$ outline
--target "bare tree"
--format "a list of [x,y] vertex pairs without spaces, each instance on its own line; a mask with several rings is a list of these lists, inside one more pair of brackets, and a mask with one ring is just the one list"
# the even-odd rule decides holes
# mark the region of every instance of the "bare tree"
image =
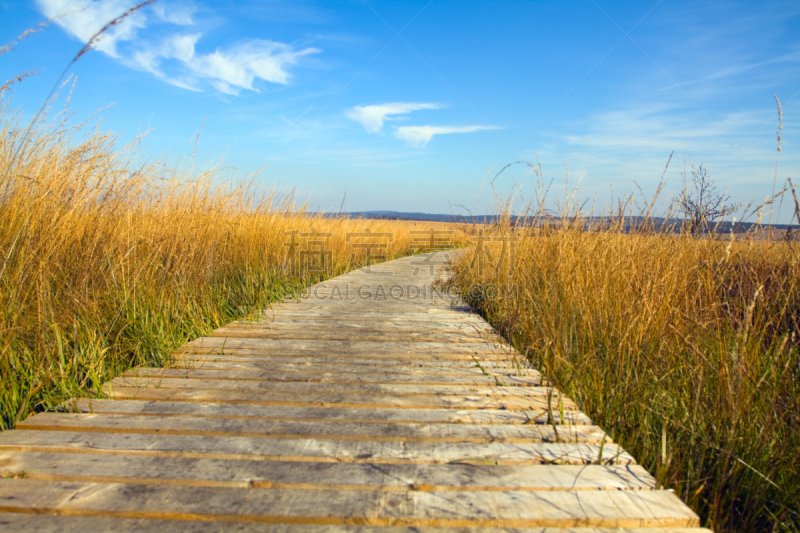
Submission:
[[695,191],[690,192],[690,186],[687,182],[684,173],[684,191],[682,197],[676,202],[679,209],[687,219],[690,230],[693,235],[699,232],[708,231],[714,222],[729,215],[737,210],[742,204],[727,204],[730,199],[728,195],[717,191],[716,186],[708,175],[707,171],[701,164],[700,167],[691,171],[692,176],[691,185]]

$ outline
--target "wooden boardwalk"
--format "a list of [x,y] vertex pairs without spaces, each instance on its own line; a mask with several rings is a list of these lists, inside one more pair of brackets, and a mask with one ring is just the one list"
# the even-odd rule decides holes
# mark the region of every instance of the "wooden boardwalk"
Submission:
[[546,385],[488,325],[462,304],[431,291],[433,256],[413,256],[373,267],[393,275],[356,271],[316,286],[310,299],[275,306],[256,321],[233,323],[184,346],[173,369],[141,368],[114,379],[104,389],[110,400],[76,400],[73,412],[39,413],[0,435],[0,529],[39,531],[101,531],[105,530],[327,532],[383,533],[481,531],[574,532],[699,532],[697,516],[671,492],[654,488],[654,479],[568,399]]

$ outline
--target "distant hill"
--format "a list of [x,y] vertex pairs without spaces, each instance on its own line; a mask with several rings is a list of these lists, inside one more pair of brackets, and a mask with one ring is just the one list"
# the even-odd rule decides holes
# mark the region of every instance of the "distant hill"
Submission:
[[381,219],[388,220],[410,220],[439,222],[486,223],[482,219],[486,217],[481,217],[481,220],[474,220],[470,217],[459,215],[435,214],[416,212],[378,211],[365,211],[348,213],[347,215],[353,218]]
[[[404,220],[452,223],[483,224],[492,224],[502,217],[495,215],[468,216],[449,214],[436,214],[417,212],[379,211],[362,211],[337,214],[329,214],[325,216],[345,216],[356,219]],[[721,222],[718,227],[719,233],[742,233],[752,230],[756,224],[745,222]],[[680,231],[682,220],[675,218],[652,217],[648,222],[656,229],[672,226],[676,232]],[[608,217],[590,217],[581,220],[588,226],[606,225],[614,221]],[[645,217],[634,216],[625,219],[625,229],[629,230],[645,223]],[[517,225],[524,226],[526,222],[526,217],[511,216],[511,220]],[[792,225],[780,224],[773,224],[772,229],[777,230],[788,230]],[[555,217],[550,219],[550,224],[562,224],[562,219]],[[764,224],[759,227],[767,229],[768,225]]]

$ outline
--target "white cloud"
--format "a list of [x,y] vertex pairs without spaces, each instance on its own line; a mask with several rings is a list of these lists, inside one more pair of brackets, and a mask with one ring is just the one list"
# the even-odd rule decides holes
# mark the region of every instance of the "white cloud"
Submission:
[[648,151],[666,152],[687,149],[698,150],[714,145],[718,149],[724,144],[730,147],[744,141],[765,125],[765,120],[770,120],[774,111],[763,112],[749,111],[730,113],[714,118],[702,111],[688,108],[655,103],[648,106],[631,107],[598,113],[585,122],[591,125],[575,124],[580,133],[570,133],[562,136],[569,144],[587,150],[625,149],[629,152],[638,149]]
[[182,63],[188,62],[195,54],[195,46],[197,41],[203,35],[196,33],[175,36],[161,43],[160,47],[154,50],[137,50],[133,52],[131,58],[122,62],[133,68],[148,71],[161,80],[180,87],[192,90],[199,91],[198,80],[191,76],[186,75],[176,76],[170,76],[162,70],[162,60],[175,59]]
[[[587,189],[600,189],[602,199],[609,185],[613,185],[614,191],[628,191],[634,179],[637,197],[640,188],[645,198],[653,199],[662,178],[666,178],[666,185],[659,198],[665,202],[659,206],[669,205],[669,198],[682,193],[682,172],[693,163],[697,166],[704,164],[721,191],[729,191],[733,202],[747,204],[755,199],[761,201],[771,193],[777,156],[775,130],[777,126],[776,109],[771,106],[731,112],[712,110],[712,115],[682,102],[670,102],[662,100],[645,102],[594,113],[560,125],[560,129],[536,142],[536,150],[524,153],[523,159],[539,158],[548,173],[568,163],[571,176],[582,175]],[[781,176],[800,174],[800,158],[784,147],[780,161],[778,183],[782,182]],[[791,139],[796,129],[784,121],[783,139]],[[669,169],[664,165],[673,153]],[[781,223],[786,222],[785,211]]]
[[290,76],[286,68],[296,64],[301,56],[321,52],[315,48],[307,48],[303,50],[295,50],[289,45],[268,40],[254,39],[224,50],[218,49],[210,54],[196,56],[189,66],[194,68],[196,74],[220,81],[225,87],[254,90],[253,83],[257,77],[272,83],[287,84]]
[[[213,52],[206,54],[197,53],[196,47],[202,33],[173,33],[165,40],[160,32],[154,38],[162,42],[154,48],[146,46],[147,38],[140,35],[146,32],[148,19],[144,12],[138,10],[107,31],[97,43],[96,48],[132,68],[148,71],[161,80],[186,89],[198,90],[202,87],[201,80],[208,79],[216,89],[229,94],[237,94],[241,90],[258,90],[254,83],[259,79],[272,83],[287,84],[291,78],[289,70],[303,56],[320,52],[317,48],[294,49],[291,45],[264,39],[251,39],[226,47],[219,47]],[[36,0],[39,10],[47,17],[70,13],[56,21],[67,33],[86,43],[105,25],[135,5],[133,1],[119,0]],[[147,8],[161,21],[182,26],[194,24],[191,18],[192,11],[185,5],[170,3],[158,3]]]
[[[109,22],[122,14],[136,4],[130,2],[117,0],[36,0],[37,6],[42,13],[49,18],[68,13],[68,15],[58,19],[57,24],[74,37],[85,43]],[[134,12],[121,23],[109,29],[96,44],[97,49],[113,57],[118,58],[117,45],[118,41],[128,41],[136,38],[138,31],[146,26],[144,14],[140,12]]]
[[[288,84],[290,77],[288,68],[296,64],[301,56],[320,52],[315,48],[296,50],[286,44],[267,40],[255,39],[243,42],[227,48],[220,48],[209,54],[196,54],[196,43],[202,34],[184,34],[170,38],[154,51],[141,50],[134,53],[130,66],[147,70],[164,81],[178,86],[195,90],[199,90],[201,80],[206,79],[218,90],[227,94],[238,94],[242,89],[258,91],[254,84],[258,78],[272,83]],[[180,72],[171,76],[164,73],[164,63],[172,64],[177,61]]]
[[155,14],[163,21],[178,25],[190,25],[195,24],[191,16],[194,10],[194,9],[188,5],[179,5],[157,2],[151,6]]
[[356,106],[346,112],[348,117],[362,125],[368,133],[377,133],[381,131],[384,122],[389,116],[407,114],[417,110],[434,109],[440,109],[443,105],[436,103],[410,103],[399,102],[378,105],[360,106]]
[[396,129],[395,136],[400,139],[406,141],[409,145],[417,147],[425,147],[434,135],[457,133],[468,133],[480,131],[501,129],[495,126],[473,125],[471,126],[403,126]]

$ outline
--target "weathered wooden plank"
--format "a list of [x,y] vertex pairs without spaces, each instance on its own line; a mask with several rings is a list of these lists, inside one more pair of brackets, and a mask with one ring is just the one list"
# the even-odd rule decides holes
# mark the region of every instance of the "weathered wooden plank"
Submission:
[[360,354],[391,354],[395,356],[410,355],[417,353],[453,354],[464,355],[471,359],[475,354],[480,354],[479,360],[488,355],[508,356],[512,358],[518,356],[511,347],[485,342],[470,343],[420,342],[414,343],[401,341],[389,343],[365,340],[359,341],[350,341],[307,339],[287,340],[265,339],[242,339],[219,337],[202,337],[184,345],[182,351],[189,351],[197,349],[235,348],[266,349],[284,353],[297,351]]
[[509,371],[505,369],[474,368],[420,369],[413,367],[365,367],[341,365],[253,365],[245,363],[224,363],[204,365],[184,365],[165,368],[141,367],[126,372],[124,376],[137,377],[150,377],[154,376],[207,379],[242,379],[272,381],[300,381],[319,380],[321,376],[326,376],[325,381],[362,382],[402,382],[423,384],[428,381],[438,383],[458,385],[462,384],[510,387],[537,387],[542,380],[537,371]]
[[338,277],[315,285],[292,295],[290,299],[284,301],[279,305],[290,305],[294,303],[316,303],[328,301],[331,294],[336,295],[336,300],[349,300],[363,302],[377,301],[410,302],[426,305],[450,305],[458,305],[462,302],[459,296],[450,294],[448,290],[431,287],[431,279],[410,279],[409,272],[401,275],[408,281],[392,280],[377,280],[355,276]]
[[0,434],[0,450],[84,453],[182,457],[191,458],[244,459],[274,461],[347,462],[381,464],[441,464],[457,462],[467,463],[512,465],[553,464],[635,464],[633,458],[615,444],[565,443],[444,443],[318,439],[273,439],[254,437],[227,437],[117,432],[26,431],[17,430]]
[[325,293],[320,293],[318,298],[311,297],[302,299],[295,304],[300,305],[305,309],[325,311],[333,307],[352,311],[360,309],[374,309],[378,312],[385,311],[392,307],[396,307],[401,314],[406,313],[428,312],[432,314],[436,314],[463,311],[467,312],[458,301],[448,298],[430,297],[430,292],[427,298],[390,298],[387,294],[387,298],[369,296],[363,299],[357,296],[347,299],[344,294],[340,297],[332,291]]
[[353,321],[342,319],[334,321],[330,320],[317,320],[310,317],[306,319],[282,319],[276,318],[268,321],[264,320],[259,322],[239,321],[226,325],[225,329],[256,330],[263,330],[283,332],[310,331],[329,331],[334,330],[350,332],[414,333],[421,332],[430,332],[476,336],[480,338],[484,335],[497,335],[496,331],[485,323],[474,322],[468,323],[461,323],[430,320],[413,322],[409,321],[390,321],[386,320],[364,321]]
[[387,312],[375,314],[354,310],[348,311],[344,309],[339,310],[332,308],[327,312],[312,309],[292,312],[285,312],[267,315],[260,315],[250,316],[230,324],[231,326],[242,325],[250,326],[255,325],[265,327],[280,327],[289,326],[306,327],[306,323],[325,328],[329,328],[339,323],[352,328],[393,327],[413,329],[432,329],[437,328],[454,329],[460,331],[471,331],[491,332],[496,331],[480,317],[425,313],[391,313]]
[[[120,387],[110,387],[107,383],[102,390],[109,398],[129,400],[211,402],[223,402],[232,404],[275,405],[290,405],[310,407],[372,407],[402,409],[442,409],[447,408],[468,410],[493,409],[536,411],[551,409],[558,410],[547,398],[535,397],[485,396],[406,395],[372,394],[360,396],[355,394],[314,392],[301,392],[249,389],[242,390],[232,389],[183,389]],[[565,410],[570,409],[569,405],[565,403]]]
[[279,314],[267,316],[256,315],[230,323],[228,327],[256,325],[275,328],[306,329],[318,327],[325,328],[337,327],[366,329],[381,328],[396,330],[411,329],[417,331],[421,329],[459,332],[464,331],[495,332],[494,328],[480,318],[445,317],[437,318],[429,316],[402,314],[396,314],[381,316],[379,320],[361,315],[355,315],[343,316],[332,313],[326,315],[316,314],[297,313],[291,316],[286,316]]
[[432,376],[452,376],[465,377],[495,375],[500,376],[525,377],[533,377],[540,378],[539,372],[533,369],[521,368],[505,368],[500,370],[495,367],[479,367],[475,364],[440,368],[431,366],[419,367],[413,365],[403,366],[398,365],[384,368],[377,366],[367,368],[363,365],[312,363],[299,364],[283,363],[257,364],[225,361],[220,363],[198,364],[186,364],[181,367],[164,368],[140,367],[127,371],[125,375],[153,375],[155,371],[184,372],[214,371],[223,372],[245,372],[257,378],[263,375],[295,372],[304,373],[347,374],[380,374],[407,375],[413,378],[419,375]]
[[432,342],[462,344],[472,344],[482,341],[499,343],[502,338],[490,335],[480,336],[476,335],[472,336],[463,334],[415,332],[405,332],[396,334],[376,331],[350,331],[322,330],[306,330],[286,332],[265,329],[221,328],[210,332],[209,337],[232,338],[243,338],[289,340],[319,340],[360,342],[364,341],[381,342]]
[[560,404],[569,409],[576,409],[575,403],[563,396],[559,405],[559,393],[548,387],[497,387],[493,385],[473,385],[469,386],[388,384],[360,384],[283,381],[274,382],[262,380],[198,378],[176,377],[146,377],[122,376],[111,381],[112,387],[142,387],[200,389],[249,389],[254,390],[322,392],[365,394],[430,395],[470,396],[505,397],[523,397],[532,396],[549,398],[552,410],[558,410]]
[[362,349],[359,345],[354,343],[349,346],[339,346],[334,349],[318,348],[298,345],[287,348],[279,346],[236,345],[231,343],[280,342],[284,341],[271,341],[267,339],[226,339],[220,338],[221,343],[216,346],[209,345],[204,347],[190,346],[186,345],[174,353],[178,354],[206,355],[261,355],[299,357],[321,357],[327,355],[333,357],[346,357],[362,359],[377,359],[381,360],[392,359],[415,361],[476,361],[495,361],[499,362],[508,361],[520,361],[519,356],[507,350],[476,349],[468,350],[459,350],[460,346],[456,346],[454,350],[413,350],[387,346],[381,350]]
[[286,462],[269,462],[249,460],[226,460],[201,458],[104,456],[101,461],[89,454],[20,452],[1,452],[0,457],[0,475],[6,477],[22,474],[32,479],[90,482],[298,489],[318,490],[385,491],[500,491],[653,490],[656,482],[645,469],[637,465],[616,466],[582,465],[517,465],[513,466],[469,464],[431,465],[396,464],[375,465],[354,463]]
[[267,381],[286,381],[340,383],[383,383],[412,384],[513,386],[534,387],[540,384],[540,378],[536,376],[520,376],[505,374],[484,375],[480,372],[462,375],[442,375],[422,373],[383,371],[345,373],[301,371],[258,371],[254,370],[240,371],[236,370],[198,369],[185,370],[179,369],[154,369],[140,368],[136,370],[139,376],[155,376],[159,375],[188,378],[227,379],[243,379]]
[[[362,356],[349,356],[345,354],[310,354],[301,356],[291,355],[274,355],[270,353],[248,354],[234,353],[221,354],[183,354],[175,357],[174,366],[181,367],[190,365],[194,367],[210,364],[226,364],[230,363],[262,366],[273,369],[275,364],[310,366],[320,364],[363,367],[368,366],[379,368],[411,367],[418,369],[445,369],[476,368],[476,363],[476,359],[443,360],[439,359],[411,359],[391,358],[375,359]],[[480,365],[488,370],[498,370],[504,373],[516,373],[520,369],[532,373],[538,371],[519,362],[501,360],[477,360]]]
[[370,352],[355,349],[351,351],[344,349],[326,351],[306,348],[299,348],[285,349],[265,347],[242,347],[221,346],[205,348],[183,348],[173,353],[173,357],[177,359],[185,355],[192,356],[216,356],[247,357],[318,357],[345,358],[359,360],[371,360],[387,362],[394,361],[408,361],[458,363],[474,363],[476,353],[480,364],[493,363],[498,365],[507,364],[515,366],[523,363],[519,359],[515,359],[508,354],[496,353],[481,353],[477,351],[460,353],[456,351],[451,353],[420,351],[394,351],[384,350],[377,352]]
[[[474,316],[472,310],[449,299],[432,299],[404,300],[376,298],[363,299],[358,297],[349,299],[339,298],[331,298],[327,295],[319,295],[325,297],[320,299],[309,298],[287,304],[287,306],[295,306],[295,310],[314,311],[321,313],[329,313],[334,309],[338,309],[344,312],[353,314],[367,311],[374,316],[383,313],[390,314],[420,314],[425,313],[437,317],[442,316],[453,317],[461,315],[468,316]],[[283,314],[282,308],[275,314]]]
[[325,309],[305,307],[292,310],[282,310],[278,312],[269,312],[253,314],[233,323],[252,324],[295,323],[303,323],[307,320],[314,321],[325,324],[340,320],[345,323],[355,325],[380,323],[385,324],[406,324],[413,327],[430,324],[442,324],[456,326],[475,326],[481,328],[491,327],[479,315],[473,314],[442,312],[404,312],[400,311],[392,312],[386,309],[376,314],[371,314],[356,310],[339,309],[332,307]]
[[[424,283],[417,285],[409,284],[411,295],[402,300],[398,298],[389,298],[388,293],[386,299],[376,294],[368,294],[365,289],[360,296],[358,292],[358,287],[364,284],[362,280],[352,280],[355,284],[355,290],[350,289],[350,296],[349,300],[344,300],[345,294],[342,294],[341,301],[364,303],[368,302],[381,303],[391,302],[408,307],[415,307],[419,309],[437,308],[452,311],[461,311],[464,306],[463,302],[445,295],[437,289],[431,289],[428,284],[427,288]],[[269,311],[289,309],[293,307],[316,305],[330,300],[326,297],[314,298],[315,287],[309,291],[298,292],[283,300],[270,305]],[[332,288],[324,293],[345,292],[344,288],[348,285],[339,285],[339,288]],[[418,299],[413,297],[416,290],[415,285],[421,289]],[[399,290],[395,289],[395,296],[399,296]],[[318,292],[323,293],[320,288]]]
[[[417,363],[470,364],[477,360],[471,354],[454,352],[450,354],[433,352],[393,353],[385,351],[377,353],[359,352],[351,352],[346,350],[326,351],[303,349],[282,350],[278,349],[251,347],[233,347],[227,346],[205,349],[184,349],[173,353],[173,357],[178,360],[184,357],[227,357],[258,358],[264,357],[279,358],[326,358],[337,359],[342,358],[357,361],[373,361],[379,366],[391,364],[395,361]],[[513,369],[518,364],[522,365],[522,361],[513,359],[504,354],[480,354],[478,361],[482,364],[510,365]]]
[[562,420],[559,411],[532,410],[528,411],[496,410],[420,409],[308,407],[265,405],[245,405],[218,403],[194,403],[186,402],[79,399],[65,407],[70,411],[93,413],[127,414],[162,417],[185,416],[201,416],[212,418],[250,419],[255,418],[294,420],[318,420],[364,422],[481,424],[592,424],[591,420],[580,411],[564,411]]
[[699,525],[697,517],[672,493],[665,491],[561,491],[500,493],[496,492],[359,492],[359,498],[352,498],[349,491],[316,491],[281,489],[260,490],[220,487],[149,486],[145,485],[60,482],[24,479],[20,480],[0,480],[0,511],[30,509],[40,513],[65,513],[88,516],[118,516],[122,518],[166,518],[203,519],[230,522],[292,522],[300,524],[397,526],[515,527],[560,526],[646,527],[650,526],[687,527]]
[[[417,296],[413,287],[410,294],[401,295],[400,289],[396,286],[383,289],[377,287],[374,291],[360,290],[363,286],[336,286],[328,290],[316,289],[306,293],[299,294],[297,303],[302,304],[307,307],[312,306],[320,308],[331,305],[364,307],[368,306],[385,307],[390,305],[401,306],[413,310],[433,308],[453,309],[463,305],[460,299],[429,291],[425,294],[421,291]],[[393,289],[394,294],[389,294],[390,289]]]
[[318,298],[310,297],[291,302],[289,305],[294,304],[303,309],[315,310],[325,312],[335,307],[352,312],[363,309],[374,309],[376,313],[385,312],[394,307],[401,314],[426,312],[437,316],[461,311],[466,313],[470,311],[457,301],[449,298],[441,298],[437,295],[431,299],[429,292],[428,298],[390,298],[386,298],[369,296],[364,299],[358,296],[347,298],[343,294],[340,298],[334,291],[320,293]]
[[[66,516],[19,513],[0,513],[0,526],[9,530],[34,531],[41,533],[49,533],[99,531],[157,531],[166,533],[190,531],[196,533],[219,532],[221,527],[219,522],[185,520],[114,518],[99,516]],[[241,533],[261,532],[266,533],[466,533],[477,530],[469,528],[370,527],[365,526],[299,524],[279,523],[243,523],[229,524],[222,526],[225,530],[234,530]],[[477,531],[484,533],[623,533],[617,528],[538,528],[533,529],[521,528],[508,529],[488,528],[481,528]],[[625,530],[624,533],[711,533],[710,530],[697,528],[635,528]]]
[[[418,316],[424,314],[445,318],[469,317],[473,318],[477,316],[475,312],[464,304],[451,299],[440,299],[436,294],[434,298],[405,299],[361,298],[351,290],[350,299],[345,293],[338,297],[337,292],[346,293],[346,289],[339,288],[332,291],[320,292],[319,298],[309,297],[302,297],[298,300],[286,301],[274,304],[259,315],[264,317],[286,315],[304,311],[313,311],[323,314],[330,313],[333,307],[337,307],[346,312],[354,313],[357,309],[374,308],[377,313],[387,313],[391,307],[396,309],[396,315]],[[427,297],[431,294],[428,290]]]
[[33,430],[88,431],[93,432],[107,431],[180,435],[199,435],[225,437],[250,437],[255,438],[365,440],[376,442],[469,442],[474,443],[489,442],[512,443],[549,442],[586,442],[590,443],[611,442],[605,432],[600,427],[589,425],[559,426],[541,425],[486,425],[421,423],[417,424],[367,423],[339,421],[295,421],[252,419],[212,419],[189,416],[164,420],[154,417],[107,414],[65,413],[40,413],[19,423],[16,429]]

